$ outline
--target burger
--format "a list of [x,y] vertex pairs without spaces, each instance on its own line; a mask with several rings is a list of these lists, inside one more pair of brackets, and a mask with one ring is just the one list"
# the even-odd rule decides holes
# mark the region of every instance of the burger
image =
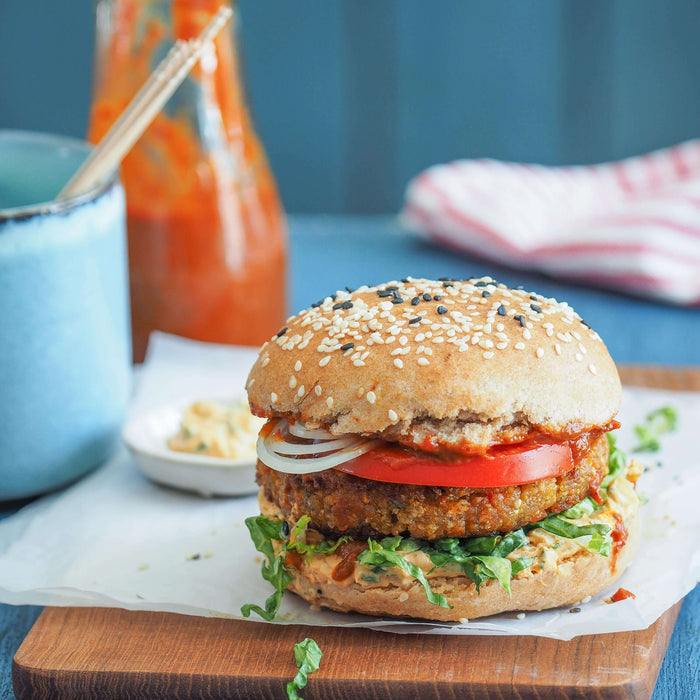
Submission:
[[245,605],[244,616],[254,611],[270,620],[274,615],[287,588],[315,606],[379,616],[456,621],[511,611],[537,610],[579,603],[612,583],[628,565],[637,537],[636,466],[627,464],[609,432],[615,429],[622,388],[616,368],[599,335],[566,304],[483,277],[468,279],[408,279],[336,292],[294,316],[264,345],[246,383],[252,412],[267,419],[258,439],[257,479],[261,514],[246,521],[256,548],[266,556],[261,573],[275,588],[264,606]]

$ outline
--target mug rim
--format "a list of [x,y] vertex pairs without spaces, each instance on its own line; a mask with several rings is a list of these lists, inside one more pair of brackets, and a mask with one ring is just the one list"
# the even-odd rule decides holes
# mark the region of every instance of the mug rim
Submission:
[[[118,180],[118,169],[115,169],[111,174],[95,186],[84,192],[60,201],[52,200],[16,207],[0,209],[0,224],[9,221],[22,221],[37,216],[52,214],[65,214],[86,203],[94,201],[117,184]],[[66,146],[88,151],[94,148],[92,144],[78,138],[45,132],[16,129],[0,129],[0,142],[11,139]]]

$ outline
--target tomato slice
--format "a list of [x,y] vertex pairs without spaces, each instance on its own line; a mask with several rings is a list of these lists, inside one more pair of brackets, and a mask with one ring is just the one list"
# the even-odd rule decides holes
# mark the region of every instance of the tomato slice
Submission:
[[467,457],[460,456],[446,460],[430,454],[413,452],[404,448],[386,445],[372,450],[334,468],[343,472],[367,479],[385,482],[429,486],[488,488],[525,484],[560,475],[573,468],[574,464],[571,446],[566,442],[533,441],[528,443],[496,447],[484,455]]

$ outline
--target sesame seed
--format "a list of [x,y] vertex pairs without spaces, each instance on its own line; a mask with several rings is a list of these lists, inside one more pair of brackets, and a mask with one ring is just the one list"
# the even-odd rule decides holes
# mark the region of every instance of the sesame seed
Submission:
[[417,361],[419,365],[425,366],[430,364],[426,357],[419,357]]
[[483,357],[486,359],[489,359],[493,357],[494,355],[495,354],[491,351],[487,351],[483,353]]
[[425,338],[425,334],[423,333],[417,333],[414,338],[416,342],[422,342]]
[[302,364],[301,361],[297,360],[294,366],[294,370],[298,372],[302,368]]
[[518,350],[522,350],[525,348],[525,344],[521,342],[519,342],[514,345],[514,348]]
[[445,306],[441,305],[440,304],[437,308],[437,313],[441,315],[443,315],[447,313],[447,309]]
[[401,346],[406,345],[408,341],[408,338],[405,336],[403,335],[399,337],[399,341],[398,341]]
[[393,362],[396,367],[400,369],[404,367],[403,362],[400,358],[395,358]]
[[300,385],[300,386],[297,392],[297,395],[300,397],[304,396],[305,392],[305,389],[304,385]]
[[508,342],[506,341],[504,341],[497,344],[496,343],[496,348],[500,350],[504,349],[508,346]]
[[525,328],[525,329],[523,332],[523,338],[527,340],[530,340],[531,338],[532,337],[530,332],[529,329]]
[[326,366],[329,362],[330,360],[330,356],[328,355],[324,357],[319,361],[319,366],[322,367]]
[[319,396],[322,394],[322,390],[321,386],[317,384],[314,388],[314,391],[317,396]]
[[389,409],[388,414],[389,419],[393,422],[399,421],[398,420],[398,416],[396,412],[392,409]]
[[274,392],[271,392],[270,396],[271,402],[272,403],[276,403],[278,399],[278,395]]
[[326,400],[326,403],[329,409],[332,408],[333,404],[333,399],[332,397],[328,397]]
[[587,354],[587,351],[585,347],[581,342],[578,346],[582,354]]
[[261,364],[262,367],[266,367],[269,364],[270,360],[269,356],[266,356],[263,360]]
[[373,391],[369,391],[368,393],[367,391],[366,397],[367,401],[371,404],[374,404],[376,400],[376,395]]
[[536,355],[538,358],[542,358],[544,355],[545,354],[543,348],[539,347],[538,347],[536,351]]
[[575,358],[577,361],[581,362],[583,359],[583,355],[580,353],[576,353]]
[[554,345],[554,348],[557,355],[561,355],[561,347],[558,343]]
[[291,376],[289,380],[289,386],[290,388],[294,388],[296,386],[297,382],[296,378],[293,376]]
[[444,341],[444,337],[440,336],[436,336],[431,339],[433,343],[443,343]]
[[596,367],[592,364],[589,364],[588,367],[589,371],[594,375],[598,374],[597,373]]

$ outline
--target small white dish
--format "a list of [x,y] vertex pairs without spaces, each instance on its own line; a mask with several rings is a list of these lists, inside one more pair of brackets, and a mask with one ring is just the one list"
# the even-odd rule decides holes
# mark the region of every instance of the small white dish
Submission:
[[167,447],[167,440],[177,433],[185,410],[194,401],[190,399],[166,404],[129,420],[123,429],[122,436],[136,463],[144,474],[153,481],[180,489],[196,492],[205,497],[218,496],[236,496],[256,493],[258,488],[255,482],[255,458],[230,459],[173,451]]

